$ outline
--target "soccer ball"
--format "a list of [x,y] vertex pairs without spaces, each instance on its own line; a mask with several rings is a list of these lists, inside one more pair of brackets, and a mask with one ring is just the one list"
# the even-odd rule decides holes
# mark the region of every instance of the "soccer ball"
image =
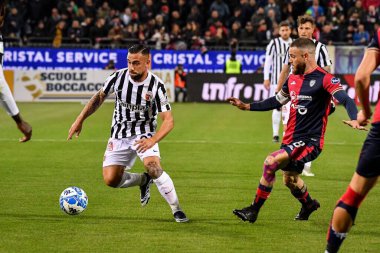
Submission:
[[88,198],[86,194],[81,188],[77,187],[67,187],[61,194],[59,199],[60,207],[64,212],[70,215],[75,215],[79,214],[85,210],[88,204]]

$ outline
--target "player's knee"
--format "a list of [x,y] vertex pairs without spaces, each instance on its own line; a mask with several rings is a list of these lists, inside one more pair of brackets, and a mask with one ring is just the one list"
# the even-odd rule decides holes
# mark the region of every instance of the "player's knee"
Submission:
[[151,177],[155,179],[159,177],[160,177],[163,172],[163,171],[160,165],[157,161],[146,161],[148,162],[144,162],[144,166],[146,169],[148,173]]
[[103,179],[106,185],[114,188],[118,187],[119,184],[121,180],[122,174],[119,173],[110,169],[103,169]]
[[275,172],[277,171],[278,167],[278,163],[272,155],[268,155],[264,162],[263,169],[263,176],[265,180],[269,183],[270,183],[274,182],[275,178]]

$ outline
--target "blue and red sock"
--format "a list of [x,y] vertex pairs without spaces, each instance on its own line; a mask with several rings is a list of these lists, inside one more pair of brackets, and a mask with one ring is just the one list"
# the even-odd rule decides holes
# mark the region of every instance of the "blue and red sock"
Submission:
[[261,184],[259,184],[254,201],[252,204],[252,208],[258,211],[259,211],[262,206],[265,202],[268,197],[269,197],[272,190],[272,187],[268,187]]

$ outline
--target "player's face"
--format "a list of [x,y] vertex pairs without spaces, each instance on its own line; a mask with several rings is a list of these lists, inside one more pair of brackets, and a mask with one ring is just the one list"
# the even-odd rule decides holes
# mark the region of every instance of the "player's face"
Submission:
[[287,26],[281,26],[279,32],[279,34],[283,40],[288,40],[290,36],[291,33],[291,29]]
[[132,54],[128,54],[127,58],[128,62],[128,65],[129,73],[131,77],[134,81],[139,82],[143,81],[142,79],[146,77],[146,74],[148,70],[150,63],[149,55],[144,55],[140,53]]
[[300,38],[305,38],[312,39],[312,35],[314,31],[314,27],[311,22],[307,22],[298,26],[298,34]]
[[293,69],[293,74],[297,75],[301,75],[305,73],[306,65],[306,57],[307,55],[301,50],[295,47],[290,47],[289,52],[289,63],[292,65]]

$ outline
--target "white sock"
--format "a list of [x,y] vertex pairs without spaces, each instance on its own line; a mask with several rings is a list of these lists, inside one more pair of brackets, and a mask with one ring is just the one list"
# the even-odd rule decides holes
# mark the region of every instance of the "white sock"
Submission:
[[122,178],[117,188],[126,188],[138,185],[141,185],[145,179],[145,178],[144,174],[134,173],[124,172],[122,176]]
[[272,113],[272,122],[273,136],[279,136],[279,131],[281,120],[281,111],[277,111],[279,110],[274,109]]
[[308,172],[312,171],[311,170],[311,162],[308,162],[304,164],[304,170],[306,170]]
[[169,175],[164,171],[160,177],[156,179],[152,180],[156,185],[160,193],[170,206],[174,214],[177,211],[181,210],[180,205],[179,207],[179,202],[173,182]]

